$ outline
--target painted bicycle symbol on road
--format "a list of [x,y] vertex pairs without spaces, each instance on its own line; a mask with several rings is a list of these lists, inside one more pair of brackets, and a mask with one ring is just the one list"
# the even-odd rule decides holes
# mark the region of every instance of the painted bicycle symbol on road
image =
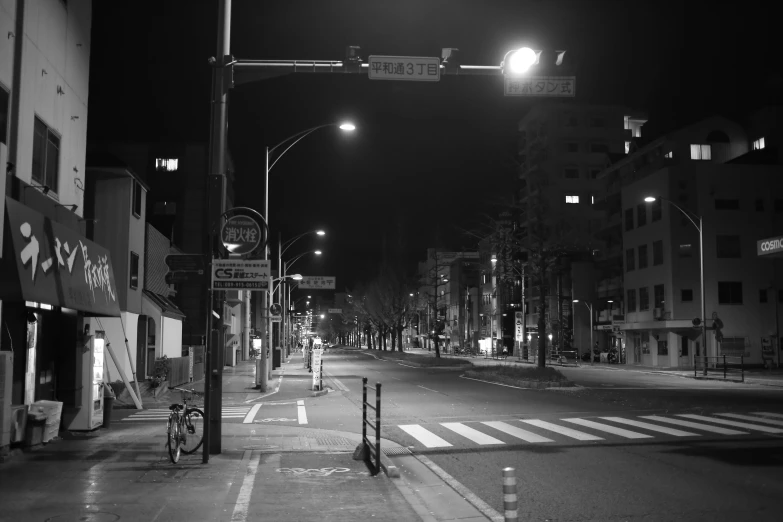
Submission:
[[[276,471],[280,473],[291,474],[298,476],[306,475],[311,476],[324,477],[329,476],[335,473],[351,473],[350,468],[338,467],[326,467],[322,468],[278,468]],[[368,475],[370,472],[362,471],[352,472],[361,475]]]

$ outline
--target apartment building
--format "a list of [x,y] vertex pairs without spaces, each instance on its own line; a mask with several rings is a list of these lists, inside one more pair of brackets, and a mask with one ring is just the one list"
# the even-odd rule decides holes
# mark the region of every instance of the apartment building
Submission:
[[[607,303],[597,315],[597,327],[602,344],[613,346],[626,353],[628,363],[662,367],[691,367],[695,355],[712,355],[743,356],[746,364],[762,364],[764,347],[774,346],[777,338],[775,302],[781,298],[781,262],[760,258],[756,251],[756,240],[776,234],[783,228],[783,175],[774,137],[764,136],[765,126],[744,126],[717,115],[654,139],[606,169],[600,176],[606,185],[598,207],[605,210],[607,218],[599,234],[605,239],[606,249],[596,257],[603,264],[595,294]],[[708,339],[701,339],[701,330],[694,327],[694,319],[701,319],[701,277],[703,273]],[[657,198],[651,203],[644,201],[649,196]],[[703,245],[703,269],[699,259]],[[760,117],[750,121],[770,121]]]

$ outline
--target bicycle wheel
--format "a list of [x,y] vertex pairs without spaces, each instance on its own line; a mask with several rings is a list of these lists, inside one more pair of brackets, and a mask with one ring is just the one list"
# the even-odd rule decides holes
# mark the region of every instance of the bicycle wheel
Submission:
[[181,449],[184,454],[191,454],[200,448],[203,442],[204,426],[204,414],[199,408],[188,408],[185,412],[181,423],[182,428]]
[[172,463],[177,463],[180,456],[180,428],[179,415],[173,413],[169,415],[167,430],[167,444],[169,456]]

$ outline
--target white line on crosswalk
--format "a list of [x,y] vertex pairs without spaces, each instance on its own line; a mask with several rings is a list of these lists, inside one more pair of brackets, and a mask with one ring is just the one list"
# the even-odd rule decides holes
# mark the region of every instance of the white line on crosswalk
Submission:
[[511,425],[500,421],[487,421],[481,423],[483,424],[512,436],[523,440],[527,442],[536,443],[554,442],[553,440],[523,429]]
[[261,404],[255,404],[250,410],[247,414],[243,422],[244,423],[252,423],[254,418],[258,411],[261,407]]
[[779,420],[767,419],[761,417],[746,415],[727,413],[718,413],[715,415],[745,420],[764,423],[779,426],[783,426],[783,421]]
[[299,424],[308,424],[307,416],[305,406],[303,400],[298,400],[297,402],[298,416],[298,420]]
[[596,440],[604,440],[603,438],[561,426],[537,419],[522,419],[521,422],[552,431],[568,437],[583,441]]
[[774,413],[768,412],[751,412],[755,415],[758,415],[770,417],[779,418],[783,419],[783,414]]
[[504,442],[481,432],[462,423],[441,423],[441,425],[463,436],[480,445],[505,444]]
[[746,423],[727,420],[693,414],[679,414],[676,416],[698,420],[711,422],[751,430],[760,431],[765,433],[778,434],[783,433],[783,429],[773,428]]
[[622,437],[632,439],[653,438],[652,436],[635,432],[621,428],[619,428],[585,419],[577,418],[570,418],[566,419],[561,419],[561,420],[593,429],[613,434]]
[[450,447],[453,445],[419,425],[399,425],[398,427],[416,439],[428,448],[443,447]]
[[678,419],[674,419],[653,415],[651,416],[642,416],[639,418],[665,423],[677,425],[710,432],[726,435],[748,435],[748,433],[709,425],[682,420]]
[[650,423],[617,417],[601,417],[601,419],[623,424],[625,424],[641,428],[648,430],[680,437],[685,436],[699,436],[699,434],[692,433],[662,426],[655,425]]

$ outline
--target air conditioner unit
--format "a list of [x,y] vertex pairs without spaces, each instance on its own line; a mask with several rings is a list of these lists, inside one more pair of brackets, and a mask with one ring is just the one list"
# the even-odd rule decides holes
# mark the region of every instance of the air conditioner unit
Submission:
[[23,442],[24,440],[27,421],[27,417],[28,409],[27,405],[13,405],[11,408],[11,436],[10,443]]
[[662,320],[663,318],[663,312],[661,308],[654,308],[654,319],[657,320]]

